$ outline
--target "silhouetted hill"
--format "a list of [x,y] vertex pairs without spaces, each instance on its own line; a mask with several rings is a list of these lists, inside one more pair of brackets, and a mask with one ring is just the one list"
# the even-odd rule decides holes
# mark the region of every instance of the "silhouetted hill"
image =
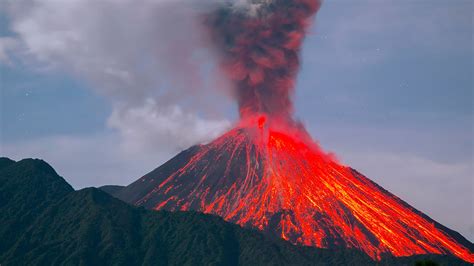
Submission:
[[221,218],[192,212],[155,212],[133,207],[95,188],[91,188],[75,191],[47,164],[40,160],[26,159],[0,170],[2,204],[0,208],[2,215],[0,219],[2,246],[0,254],[0,264],[5,265],[32,264],[47,265],[65,264],[136,265],[250,265],[309,265],[317,262],[349,264],[370,263],[370,258],[355,251],[332,251],[298,247],[285,242],[267,239],[258,232],[242,229],[238,226],[224,222]]
[[105,185],[97,188],[105,192],[110,195],[115,196],[126,186],[114,185]]
[[[131,206],[95,188],[88,188],[76,191],[46,163],[40,160],[27,159],[17,162],[11,162],[0,170],[0,265],[7,265],[135,265],[338,265],[367,265],[376,264],[366,255],[354,250],[325,250],[306,247],[294,246],[282,240],[269,239],[257,231],[243,229],[237,225],[228,223],[217,217],[194,212],[183,212],[151,211]],[[460,265],[460,261],[449,257],[443,259],[449,265]],[[406,258],[402,265],[412,265],[415,259]],[[399,265],[393,258],[390,265]]]
[[0,157],[0,170],[5,167],[9,166],[15,163],[16,162],[8,158],[4,157]]
[[[4,254],[7,250],[11,249],[24,229],[30,227],[34,220],[48,207],[54,202],[62,198],[69,193],[73,192],[73,189],[64,179],[57,175],[53,168],[42,160],[28,159],[17,162],[13,162],[3,163],[0,172],[0,254]],[[6,160],[1,161],[6,162]]]

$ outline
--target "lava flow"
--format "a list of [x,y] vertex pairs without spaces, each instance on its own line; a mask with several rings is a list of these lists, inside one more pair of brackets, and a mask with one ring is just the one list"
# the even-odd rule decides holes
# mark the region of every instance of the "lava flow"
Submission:
[[375,259],[379,259],[386,253],[398,256],[433,253],[438,254],[452,254],[466,261],[473,262],[472,244],[461,236],[435,222],[351,168],[342,165],[330,155],[323,152],[306,132],[303,126],[292,118],[291,98],[296,74],[299,67],[299,50],[309,22],[320,6],[319,0],[270,0],[250,1],[246,8],[238,8],[231,5],[217,9],[204,19],[210,31],[210,39],[214,42],[227,76],[233,82],[241,118],[234,128],[208,144],[195,146],[181,153],[160,167],[123,189],[118,196],[128,202],[156,210],[193,210],[218,215],[229,221],[247,227],[257,228],[268,234],[276,235],[295,244],[329,248],[344,247],[362,250]]
[[218,215],[229,221],[248,227],[257,228],[269,234],[276,235],[295,244],[329,248],[343,247],[360,249],[377,260],[386,252],[396,256],[432,253],[437,254],[452,254],[470,262],[474,261],[473,253],[440,228],[430,219],[354,170],[340,164],[332,157],[320,151],[317,145],[309,140],[306,134],[293,129],[286,129],[279,124],[274,128],[272,122],[258,117],[240,122],[238,126],[209,144],[190,148],[129,186],[123,191],[121,197],[137,205],[158,210],[184,211],[193,210]]

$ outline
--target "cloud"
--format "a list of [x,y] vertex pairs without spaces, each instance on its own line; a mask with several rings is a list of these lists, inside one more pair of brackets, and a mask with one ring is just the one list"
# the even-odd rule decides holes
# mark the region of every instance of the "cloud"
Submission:
[[10,37],[0,37],[0,64],[12,65],[12,61],[9,55],[11,51],[15,49],[17,47],[18,43],[17,39]]
[[115,109],[108,121],[109,127],[116,129],[120,132],[123,140],[122,146],[127,150],[140,151],[151,151],[160,149],[165,150],[185,149],[198,142],[203,143],[211,140],[220,135],[225,129],[230,128],[230,123],[226,120],[206,120],[201,118],[194,114],[186,113],[178,106],[169,106],[161,107],[152,99],[148,99],[143,106],[132,108],[119,108]]
[[202,74],[203,62],[212,63],[212,54],[208,53],[199,21],[200,10],[193,8],[192,1],[151,0],[143,1],[139,4],[130,0],[115,1],[101,0],[97,1],[87,0],[59,1],[51,0],[31,1],[12,1],[8,7],[12,32],[17,33],[17,40],[22,43],[24,48],[23,55],[25,60],[35,60],[38,65],[46,65],[57,70],[66,70],[92,83],[99,92],[117,100],[140,103],[151,95],[162,104],[173,100],[177,101],[182,98],[199,96],[206,90],[206,76]]
[[[214,132],[221,132],[229,123],[222,114],[230,103],[226,89],[228,84],[217,75],[208,75],[215,70],[212,52],[207,49],[199,18],[209,1],[198,1],[147,0],[138,2],[131,0],[74,0],[68,1],[46,0],[21,0],[3,2],[10,20],[11,31],[15,37],[0,38],[0,61],[8,60],[8,50],[28,65],[40,70],[66,72],[87,83],[97,92],[110,100],[113,109],[108,125],[119,132],[124,146],[134,149],[151,147],[164,149],[161,145],[153,145],[161,142],[171,151],[203,141]],[[12,44],[17,45],[17,50],[11,51]],[[222,100],[216,101],[216,96]]]

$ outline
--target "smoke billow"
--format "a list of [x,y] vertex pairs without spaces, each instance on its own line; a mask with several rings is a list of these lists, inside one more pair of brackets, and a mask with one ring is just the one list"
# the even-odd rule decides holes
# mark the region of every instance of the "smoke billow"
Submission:
[[[132,0],[114,1],[100,0],[54,1],[21,0],[4,2],[4,11],[8,16],[12,42],[0,52],[0,60],[21,61],[34,68],[67,72],[80,79],[110,100],[113,110],[109,126],[118,130],[126,139],[131,138],[129,132],[149,132],[148,137],[133,137],[132,143],[153,143],[155,138],[170,143],[183,143],[181,135],[175,132],[188,132],[192,139],[186,138],[185,145],[209,140],[209,132],[203,134],[202,125],[220,125],[220,132],[228,126],[228,121],[221,114],[226,113],[230,100],[237,99],[242,118],[247,113],[264,113],[289,117],[292,111],[291,97],[299,64],[299,50],[309,20],[319,7],[319,0],[265,0],[257,1],[249,0],[224,2],[217,0],[147,0],[138,4]],[[218,93],[230,91],[234,99],[223,99],[224,95]],[[134,117],[135,123],[130,123],[129,117]],[[191,124],[189,118],[195,118]]]
[[[214,54],[210,50],[208,40],[203,38],[204,27],[200,19],[202,15],[211,12],[211,7],[216,5],[215,0],[146,0],[142,1],[126,0],[114,1],[102,0],[47,1],[41,0],[0,0],[0,16],[4,15],[7,19],[8,37],[0,36],[0,64],[9,62],[41,74],[64,76],[80,81],[81,87],[93,89],[97,94],[107,99],[112,108],[107,126],[120,135],[126,149],[164,150],[165,145],[171,154],[188,145],[205,142],[228,127],[229,123],[226,113],[233,100],[225,97],[229,87],[221,75],[215,75],[217,63]],[[64,86],[65,90],[77,87]]]
[[286,118],[290,118],[293,110],[291,98],[294,87],[295,79],[300,64],[299,59],[300,49],[310,18],[316,13],[320,6],[320,0],[293,0],[254,1],[250,0],[246,5],[239,7],[234,4],[228,3],[218,8],[205,18],[205,22],[210,30],[211,41],[218,51],[221,57],[221,64],[227,76],[232,82],[234,86],[234,94],[237,98],[241,117],[251,114],[260,113]]

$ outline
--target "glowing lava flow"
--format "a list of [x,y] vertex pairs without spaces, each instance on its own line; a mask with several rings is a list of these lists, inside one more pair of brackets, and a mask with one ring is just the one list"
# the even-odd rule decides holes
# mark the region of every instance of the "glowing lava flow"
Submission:
[[473,255],[464,242],[413,208],[352,169],[338,163],[335,159],[321,151],[318,146],[292,118],[292,105],[291,98],[299,65],[301,45],[310,21],[320,7],[320,0],[247,0],[246,8],[225,4],[206,16],[206,23],[225,74],[234,86],[234,95],[238,103],[241,119],[236,127],[207,145],[195,146],[181,153],[163,165],[122,190],[119,197],[134,204],[157,210],[194,210],[218,215],[231,222],[259,229],[269,234],[278,235],[292,243],[320,247],[339,247],[358,248],[378,260],[385,253],[401,256],[430,253],[453,254],[467,261],[474,262]]
[[[218,215],[231,222],[260,229],[265,232],[278,235],[292,243],[320,247],[344,247],[361,249],[377,260],[385,253],[401,256],[430,253],[443,254],[453,254],[467,261],[474,261],[472,253],[410,206],[349,167],[343,166],[322,151],[303,133],[290,127],[274,126],[265,117],[244,120],[240,125],[209,144],[195,147],[185,152],[185,160],[178,162],[172,160],[130,185],[141,187],[141,195],[134,200],[135,204],[158,210],[194,210]],[[178,169],[171,167],[177,163],[181,164]],[[143,194],[144,184],[147,188]]]

